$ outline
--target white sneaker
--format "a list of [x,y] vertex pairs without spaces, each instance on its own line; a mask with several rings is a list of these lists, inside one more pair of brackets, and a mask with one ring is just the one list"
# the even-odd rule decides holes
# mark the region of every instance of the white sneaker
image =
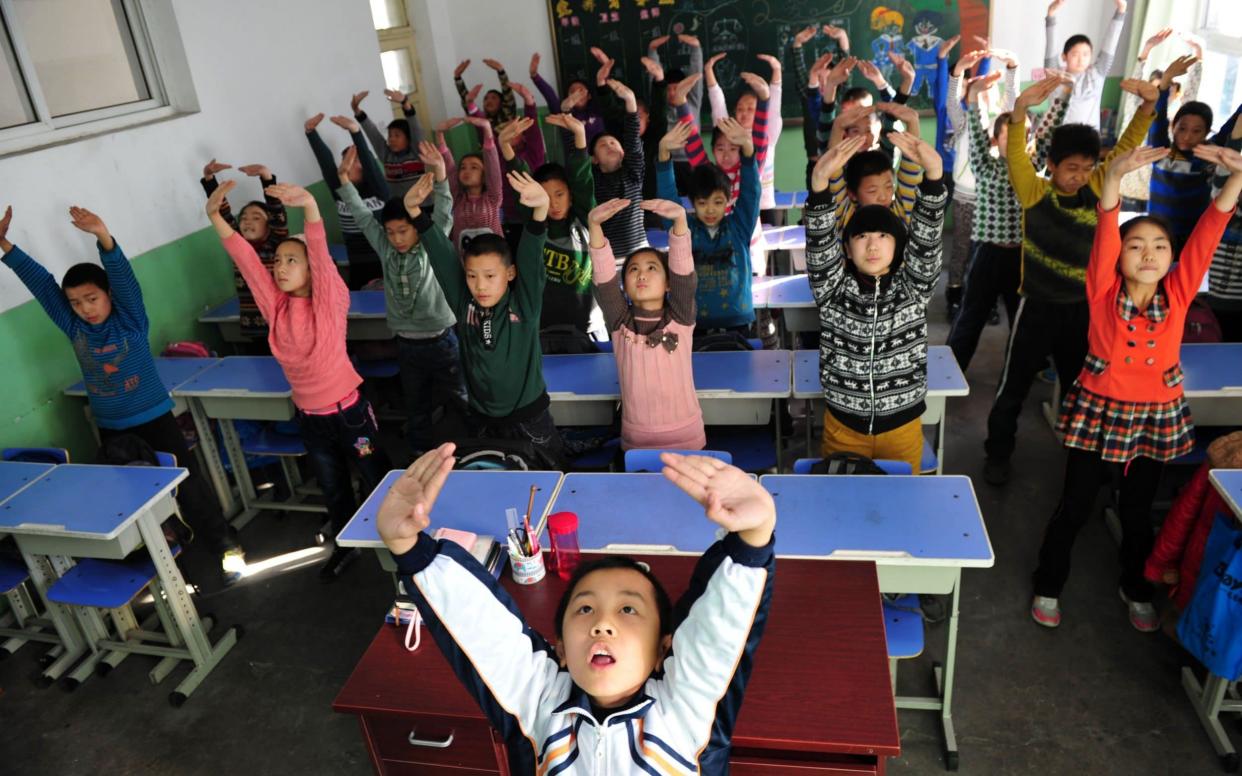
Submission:
[[1030,612],[1032,619],[1038,624],[1045,627],[1052,628],[1058,627],[1061,621],[1061,612],[1059,606],[1059,602],[1057,598],[1035,595],[1032,601]]
[[1130,622],[1135,629],[1145,633],[1157,631],[1160,627],[1159,618],[1154,606],[1149,602],[1141,602],[1131,601],[1126,595],[1123,588],[1119,588],[1119,596],[1128,605]]

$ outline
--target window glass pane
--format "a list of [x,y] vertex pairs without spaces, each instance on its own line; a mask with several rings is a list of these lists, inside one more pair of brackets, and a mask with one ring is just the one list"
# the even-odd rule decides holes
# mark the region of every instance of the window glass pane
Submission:
[[1242,36],[1242,4],[1234,0],[1210,0],[1207,10],[1205,22],[1205,27],[1209,30],[1232,36]]
[[137,56],[131,31],[121,0],[13,0],[17,29],[34,64],[41,91],[53,117],[150,99],[150,91]]
[[416,90],[414,71],[410,49],[402,48],[381,52],[381,63],[384,74],[386,88],[399,90],[407,94],[413,94]]
[[370,5],[373,18],[374,26],[377,31],[409,26],[404,0],[370,0]]
[[14,55],[7,31],[0,19],[0,129],[31,123],[35,120],[35,113]]
[[1206,103],[1213,109],[1215,128],[1220,128],[1225,120],[1229,118],[1242,100],[1242,58],[1209,49],[1205,54],[1202,73],[1202,78],[1197,99]]

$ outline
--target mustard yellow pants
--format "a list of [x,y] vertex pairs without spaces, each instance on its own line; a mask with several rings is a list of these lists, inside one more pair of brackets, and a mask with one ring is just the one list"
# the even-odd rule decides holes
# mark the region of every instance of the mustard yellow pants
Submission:
[[825,457],[835,452],[850,452],[866,456],[874,460],[882,459],[904,461],[910,463],[914,475],[920,472],[923,444],[921,418],[916,418],[893,430],[873,435],[869,435],[852,430],[836,419],[827,409],[824,414],[824,425],[821,443],[821,455]]

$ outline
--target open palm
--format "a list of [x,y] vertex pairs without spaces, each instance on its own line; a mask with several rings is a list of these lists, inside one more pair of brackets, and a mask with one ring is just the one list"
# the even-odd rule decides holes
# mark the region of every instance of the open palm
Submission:
[[775,521],[775,506],[771,495],[753,479],[741,470],[715,458],[700,456],[685,456],[673,453],[662,453],[661,460],[665,465],[663,475],[702,505],[708,518],[731,532],[743,532],[769,526]]
[[384,498],[377,513],[376,522],[377,532],[393,554],[402,554],[410,549],[417,540],[418,534],[429,526],[432,508],[453,464],[454,443],[446,443],[418,458],[393,485]]

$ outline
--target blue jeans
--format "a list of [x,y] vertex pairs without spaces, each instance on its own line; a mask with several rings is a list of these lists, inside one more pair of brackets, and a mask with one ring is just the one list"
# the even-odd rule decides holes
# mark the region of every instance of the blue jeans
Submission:
[[299,411],[296,416],[302,440],[307,450],[311,465],[324,493],[334,537],[356,512],[358,503],[352,486],[349,463],[353,463],[359,475],[363,500],[368,496],[392,467],[388,457],[378,446],[377,425],[372,407],[366,399],[360,398],[355,404],[331,415],[309,415]]
[[435,411],[449,402],[457,402],[464,407],[467,398],[457,336],[454,329],[450,328],[440,336],[432,339],[413,339],[397,336],[398,359],[402,389],[407,408],[407,438],[413,458],[434,447],[431,430]]

